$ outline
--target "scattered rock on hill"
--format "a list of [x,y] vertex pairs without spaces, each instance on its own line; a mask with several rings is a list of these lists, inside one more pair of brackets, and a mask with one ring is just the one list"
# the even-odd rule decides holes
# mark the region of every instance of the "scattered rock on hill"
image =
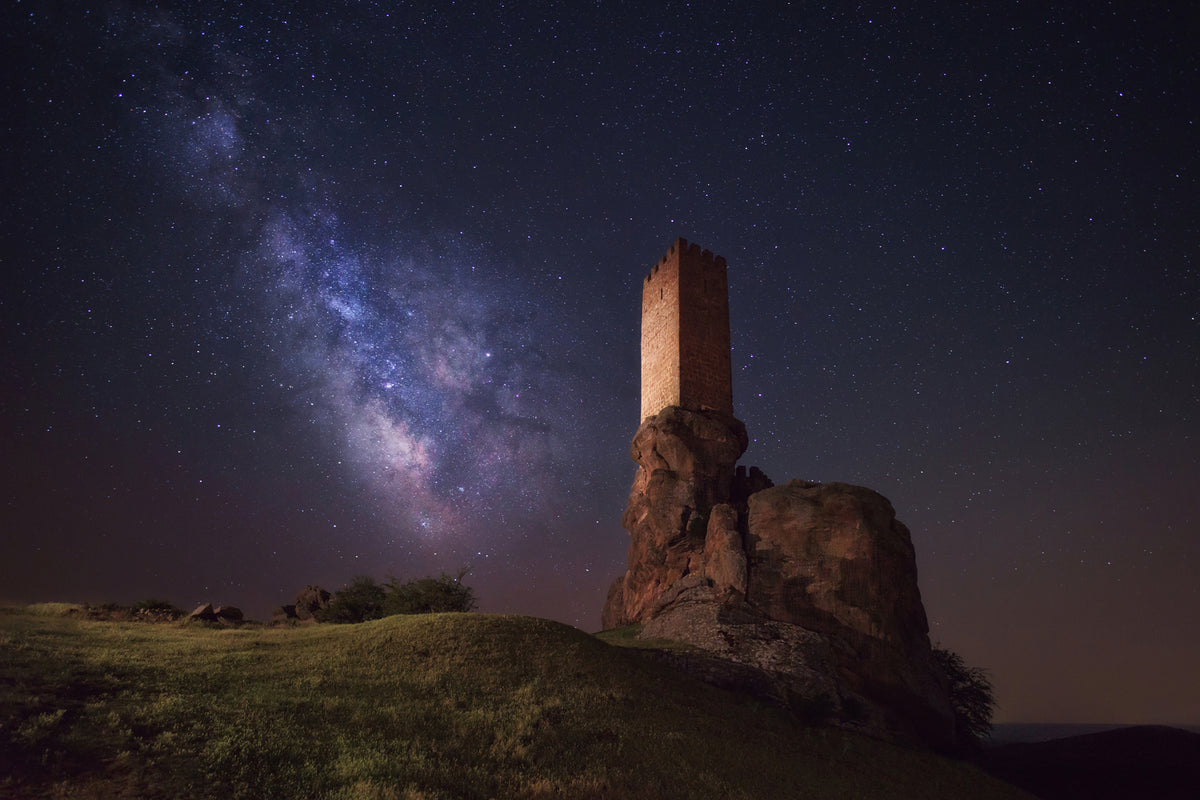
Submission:
[[228,625],[238,625],[244,622],[244,614],[239,608],[232,606],[220,606],[214,607],[210,602],[199,606],[188,615],[188,620],[207,622],[218,622]]

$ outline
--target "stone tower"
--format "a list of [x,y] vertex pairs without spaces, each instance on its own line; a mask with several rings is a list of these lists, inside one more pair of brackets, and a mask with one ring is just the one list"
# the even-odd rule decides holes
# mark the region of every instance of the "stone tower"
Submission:
[[710,410],[733,416],[728,290],[725,259],[679,238],[646,277],[643,283],[641,338],[641,417],[644,421],[670,405],[697,411]]
[[816,707],[835,724],[892,741],[948,746],[955,724],[946,680],[936,662],[928,635],[928,622],[917,584],[916,560],[910,534],[887,499],[866,487],[795,480],[776,487],[760,470],[736,467],[749,442],[745,426],[733,416],[726,261],[679,238],[643,281],[641,341],[641,420],[628,452],[638,466],[621,523],[631,536],[626,571],[612,582],[600,620],[605,630],[640,623],[639,639],[681,641],[698,649],[680,666],[726,688],[737,687],[803,713]]

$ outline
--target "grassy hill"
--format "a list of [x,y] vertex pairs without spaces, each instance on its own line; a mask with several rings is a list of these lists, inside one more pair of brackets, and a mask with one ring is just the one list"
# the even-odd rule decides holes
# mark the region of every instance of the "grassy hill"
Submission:
[[96,622],[65,616],[63,607],[0,608],[0,797],[379,798],[1014,798],[1026,796],[968,765],[834,730],[804,727],[780,712],[697,682],[641,654],[545,619],[465,614],[394,617],[359,625],[219,629],[196,625]]

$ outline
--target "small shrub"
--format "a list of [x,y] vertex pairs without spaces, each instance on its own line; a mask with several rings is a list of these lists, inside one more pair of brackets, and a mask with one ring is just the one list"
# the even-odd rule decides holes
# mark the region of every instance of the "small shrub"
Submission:
[[134,603],[130,610],[133,618],[140,621],[161,622],[167,622],[177,620],[184,616],[184,612],[168,601],[151,598]]
[[455,577],[443,573],[438,577],[426,577],[405,582],[390,577],[386,584],[380,584],[370,576],[358,576],[346,587],[334,593],[326,606],[313,611],[314,618],[320,622],[353,624],[393,615],[473,611],[478,603],[473,590],[461,582],[470,569],[463,568]]
[[158,612],[161,611],[177,611],[181,610],[168,601],[152,598],[135,602],[131,607],[134,612],[145,610]]

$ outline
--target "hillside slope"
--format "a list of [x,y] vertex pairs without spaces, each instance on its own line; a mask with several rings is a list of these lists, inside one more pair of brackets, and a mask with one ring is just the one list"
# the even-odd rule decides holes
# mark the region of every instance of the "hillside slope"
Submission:
[[614,647],[568,626],[541,619],[470,614],[393,617],[361,625],[233,629],[83,621],[32,609],[0,609],[0,797],[566,798],[815,797],[826,798],[1017,798],[1025,795],[969,766],[834,730],[805,728],[777,711],[695,681],[635,651]]

